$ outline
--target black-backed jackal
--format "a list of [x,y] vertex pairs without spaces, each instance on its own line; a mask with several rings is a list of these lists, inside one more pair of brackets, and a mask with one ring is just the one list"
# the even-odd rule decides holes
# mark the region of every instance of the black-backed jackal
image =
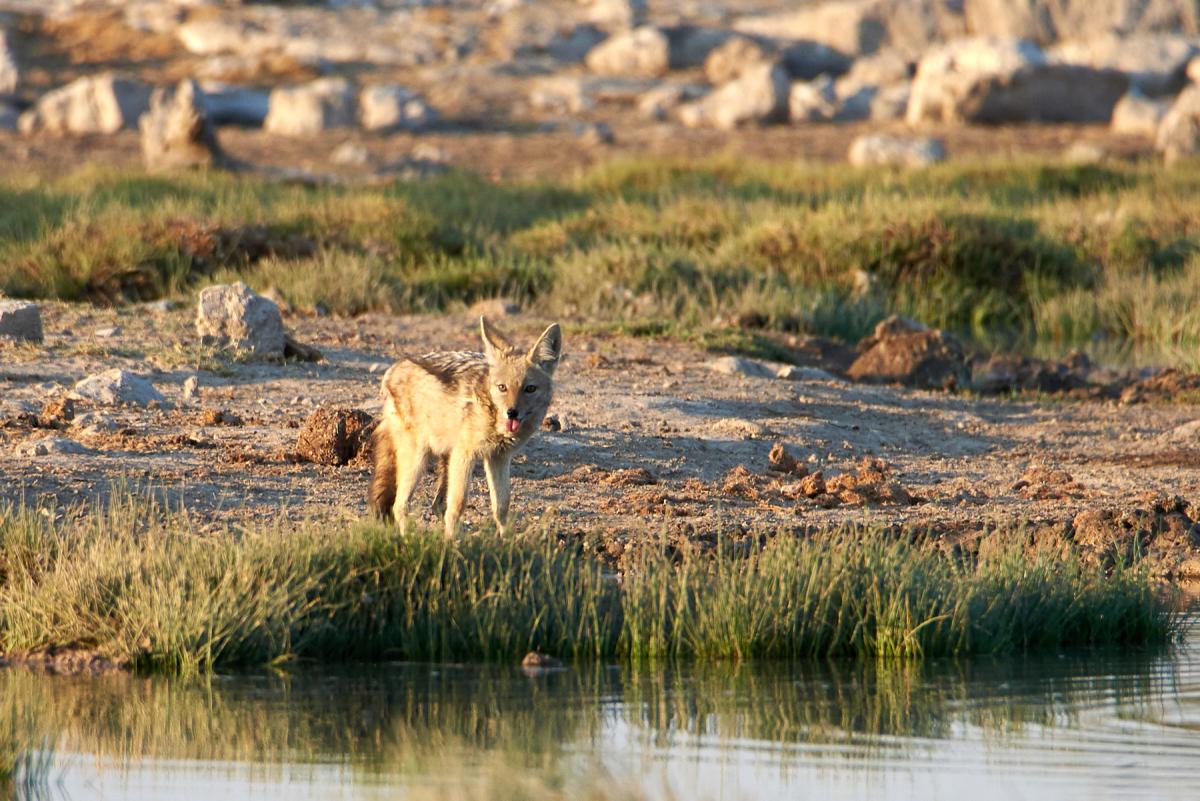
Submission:
[[454,536],[464,507],[474,463],[479,458],[484,464],[494,518],[502,532],[506,525],[510,499],[510,465],[514,452],[538,431],[552,399],[552,376],[561,354],[562,336],[558,323],[548,327],[528,352],[514,347],[508,338],[481,317],[480,324],[484,352],[440,352],[402,359],[389,368],[382,381],[384,404],[381,422],[372,435],[374,469],[369,498],[372,512],[403,526],[414,489],[432,457],[441,462],[434,509],[443,511],[446,536]]

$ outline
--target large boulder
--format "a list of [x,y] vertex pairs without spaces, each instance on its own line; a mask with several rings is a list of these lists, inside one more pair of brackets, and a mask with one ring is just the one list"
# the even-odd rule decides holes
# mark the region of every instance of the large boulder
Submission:
[[1050,49],[1047,54],[1051,61],[1122,72],[1128,76],[1132,86],[1147,95],[1158,96],[1175,92],[1186,83],[1186,71],[1188,63],[1200,50],[1200,43],[1196,38],[1172,34],[1144,34],[1124,37],[1111,33],[1094,38],[1065,42]]
[[961,0],[967,29],[977,35],[1023,38],[1043,44],[1069,38],[1086,40],[1113,33],[1123,36],[1148,32],[1174,32],[1197,33],[1197,16],[1195,0]]
[[184,79],[176,87],[155,89],[151,97],[149,110],[139,120],[142,155],[147,167],[151,169],[169,169],[187,167],[206,167],[223,165],[226,160],[219,144],[213,124],[209,118],[203,92],[193,79]]
[[196,320],[196,332],[206,341],[266,358],[283,358],[287,339],[278,306],[272,301],[255,293],[242,281],[229,285],[219,285],[206,288],[200,292]]
[[359,115],[362,126],[369,130],[406,130],[413,131],[425,128],[436,121],[437,115],[433,108],[417,93],[405,87],[392,84],[380,84],[365,87],[359,95]]
[[1119,134],[1142,136],[1149,139],[1155,137],[1161,122],[1170,107],[1167,101],[1147,97],[1135,89],[1131,89],[1117,104],[1114,108],[1111,120],[1112,131]]
[[303,136],[315,134],[327,129],[353,126],[355,121],[355,95],[350,83],[344,78],[331,77],[318,79],[302,85],[276,88],[270,93],[269,110],[264,122],[264,129],[269,132],[290,136]]
[[611,30],[620,30],[629,29],[644,24],[646,20],[648,10],[646,0],[590,0],[586,16],[590,22]]
[[704,61],[703,68],[705,79],[712,85],[721,85],[740,77],[750,67],[772,60],[773,56],[769,48],[755,40],[744,36],[734,36],[727,39],[724,43],[710,51]]
[[114,368],[103,372],[86,377],[75,384],[72,391],[75,397],[106,405],[128,405],[147,406],[153,403],[164,403],[166,398],[145,378],[118,368]]
[[1155,147],[1168,162],[1200,154],[1200,84],[1192,84],[1182,91],[1161,120],[1155,137]]
[[133,128],[141,115],[148,109],[151,91],[149,86],[131,78],[107,73],[99,75],[84,77],[42,96],[33,108],[21,115],[18,126],[22,132],[29,134],[40,132],[58,135],[69,134],[111,134],[125,128]]
[[883,134],[866,134],[855,139],[848,152],[848,159],[853,166],[882,166],[915,167],[929,166],[945,160],[946,156],[944,146],[939,139],[920,137],[902,137]]
[[43,332],[42,321],[39,307],[34,302],[14,300],[0,300],[0,338],[5,338],[23,341],[41,342],[43,338]]
[[769,123],[783,120],[787,116],[790,81],[787,72],[778,64],[765,63],[749,68],[739,78],[724,85],[703,98],[680,108],[678,117],[687,127],[713,127],[727,130],[749,123]]
[[1010,38],[973,38],[956,40],[937,49],[921,60],[913,84],[906,118],[910,124],[951,122],[994,123],[1034,121],[1053,122],[1109,122],[1114,106],[1128,88],[1128,77],[1114,70],[1100,70],[1082,66],[1049,63],[1041,49],[1031,42]]
[[668,71],[670,63],[670,44],[666,35],[654,27],[645,26],[626,32],[617,34],[603,41],[587,54],[585,62],[589,70],[599,74],[638,77],[659,77]]
[[19,73],[16,59],[8,45],[6,31],[0,26],[0,98],[13,95],[17,88],[19,80]]

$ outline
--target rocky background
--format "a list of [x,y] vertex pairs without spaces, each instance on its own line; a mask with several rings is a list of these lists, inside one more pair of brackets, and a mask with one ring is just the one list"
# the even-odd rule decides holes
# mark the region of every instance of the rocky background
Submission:
[[1153,151],[1171,160],[1200,149],[1200,60],[1200,5],[1192,0],[838,0],[804,3],[752,0],[718,3],[623,0],[358,1],[243,3],[170,0],[99,2],[0,0],[0,160],[9,166],[42,161],[51,169],[72,153],[116,163],[142,156],[152,168],[194,165],[320,169],[385,175],[428,172],[446,163],[506,174],[537,163],[549,171],[625,150],[683,155],[726,148],[769,156],[847,158],[857,163],[925,164],[955,153],[1064,149],[1078,161]]

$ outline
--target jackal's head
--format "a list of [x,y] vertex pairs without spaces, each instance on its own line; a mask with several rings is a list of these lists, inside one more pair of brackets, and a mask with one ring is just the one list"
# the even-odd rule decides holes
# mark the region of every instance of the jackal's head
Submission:
[[506,436],[514,436],[520,433],[531,433],[537,429],[550,405],[553,373],[561,355],[562,343],[561,329],[557,323],[550,325],[528,351],[515,347],[508,338],[481,316],[480,322],[484,351],[488,365],[488,390],[496,411],[496,430]]

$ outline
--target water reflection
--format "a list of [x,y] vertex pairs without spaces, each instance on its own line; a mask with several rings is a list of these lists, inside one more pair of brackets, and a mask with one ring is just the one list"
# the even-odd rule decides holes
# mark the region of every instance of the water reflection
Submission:
[[[1063,796],[1062,780],[1102,779],[1111,790],[1127,779],[1156,797],[1188,797],[1200,776],[1200,653],[1190,648],[1155,654],[1096,652],[1036,658],[930,662],[922,665],[826,664],[738,666],[633,671],[600,666],[529,677],[514,668],[396,664],[217,677],[190,681],[122,676],[82,680],[0,670],[0,730],[26,728],[54,743],[65,790],[75,797],[154,797],[146,788],[186,773],[194,789],[219,776],[210,797],[298,797],[297,788],[327,786],[358,788],[345,797],[369,797],[388,788],[417,786],[492,771],[497,765],[545,776],[547,787],[559,787],[571,774],[603,768],[609,776],[643,778],[645,793],[658,796],[665,780],[678,798],[787,796],[799,782],[849,796],[869,786],[894,798],[940,788],[977,785],[979,799],[990,797],[982,778],[992,773]],[[902,788],[893,783],[901,773],[910,779]]]

